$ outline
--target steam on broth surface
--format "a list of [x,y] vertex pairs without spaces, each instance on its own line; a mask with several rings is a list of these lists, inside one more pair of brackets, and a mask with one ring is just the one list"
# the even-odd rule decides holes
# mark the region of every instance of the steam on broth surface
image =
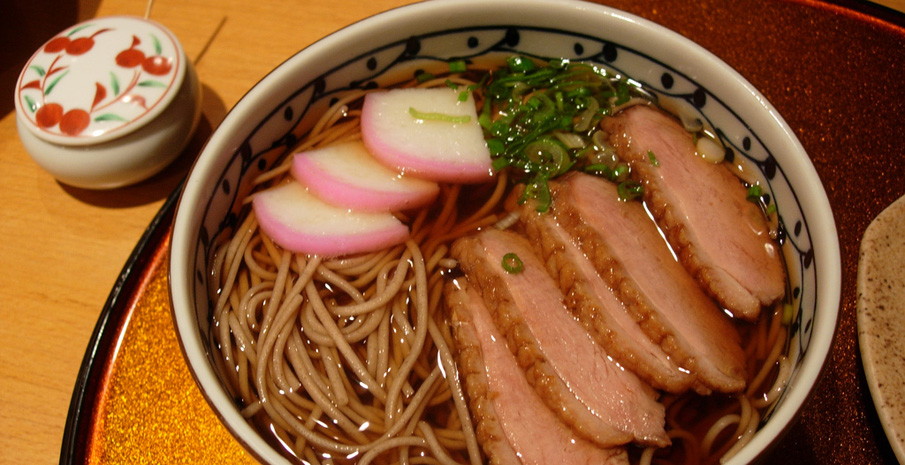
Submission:
[[[219,353],[219,371],[246,418],[285,456],[306,463],[485,463],[487,459],[479,440],[456,364],[456,346],[443,303],[444,284],[463,275],[448,252],[454,240],[486,228],[514,228],[511,203],[529,201],[544,213],[552,202],[549,181],[578,170],[610,180],[625,202],[639,202],[644,189],[600,128],[600,120],[632,105],[658,105],[657,99],[623,78],[587,64],[555,61],[546,65],[515,56],[491,70],[464,69],[456,62],[445,76],[422,73],[397,87],[450,87],[473,96],[496,173],[491,182],[479,184],[441,184],[438,199],[426,207],[394,214],[411,229],[408,241],[387,249],[348,256],[326,257],[286,251],[260,230],[253,209],[217,249],[213,262],[211,299],[216,302],[211,338]],[[745,391],[729,394],[663,393],[659,399],[666,407],[666,431],[674,445],[664,448],[627,445],[632,463],[715,463],[744,445],[757,429],[762,413],[775,401],[789,373],[784,356],[788,339],[783,302],[769,305],[755,322],[735,321],[746,356]],[[352,91],[338,99],[292,153],[361,139],[359,114],[366,91]],[[290,177],[288,161],[257,178],[259,191]],[[697,137],[707,137],[706,128],[697,127]]]

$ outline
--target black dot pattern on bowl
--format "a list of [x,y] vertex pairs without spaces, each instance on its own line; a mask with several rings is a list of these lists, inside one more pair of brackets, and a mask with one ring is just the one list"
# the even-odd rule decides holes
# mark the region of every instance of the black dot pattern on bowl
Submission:
[[735,159],[735,152],[731,147],[727,146],[725,147],[724,156],[724,160],[730,163],[732,163]]
[[366,65],[367,69],[373,71],[377,69],[377,62],[376,58],[372,57],[367,60]]
[[234,212],[230,212],[224,222],[225,227],[233,229],[238,225],[239,216]]
[[504,44],[510,47],[515,47],[519,45],[520,39],[520,34],[517,28],[507,28],[504,39]]
[[[810,327],[813,319],[805,320],[803,326],[800,319],[796,319],[790,326],[790,330],[793,334],[797,334],[801,337],[798,339],[809,338],[810,332]],[[807,351],[807,345],[800,345],[800,351],[795,363],[798,363],[803,358]]]
[[245,140],[240,146],[238,151],[240,158],[242,162],[242,166],[244,167],[248,166],[250,162],[254,157],[253,150],[249,140]]
[[707,101],[707,94],[705,90],[700,87],[693,92],[691,102],[694,106],[700,109],[706,105]]
[[572,47],[574,51],[577,56],[582,56],[584,53],[584,46],[580,43],[574,43],[576,44]]
[[746,151],[751,150],[751,144],[752,146],[751,138],[747,136],[746,135],[743,139],[742,146]]
[[478,38],[474,36],[470,36],[467,41],[467,44],[468,48],[472,49],[477,48],[480,44]]
[[292,107],[288,106],[284,109],[283,114],[283,118],[287,121],[292,121],[294,117],[294,113]]
[[660,80],[663,87],[668,90],[672,88],[674,84],[674,80],[673,76],[669,73],[663,73]]
[[210,234],[207,228],[203,226],[200,228],[199,239],[202,244],[205,248],[206,249],[210,244]]
[[618,57],[618,49],[616,45],[608,42],[603,45],[603,49],[602,51],[604,60],[608,62],[608,63],[612,63],[616,61]]
[[776,231],[776,239],[780,244],[784,244],[786,240],[787,236],[786,228],[785,228],[784,224],[781,220]]
[[768,179],[773,180],[776,175],[776,167],[777,169],[775,158],[771,155],[764,160],[762,166],[763,172]]
[[319,94],[323,93],[326,87],[326,83],[324,78],[323,77],[319,77],[314,81],[313,86],[315,93]]
[[413,37],[407,40],[404,52],[406,56],[415,56],[420,52],[421,48],[421,42],[417,38]]

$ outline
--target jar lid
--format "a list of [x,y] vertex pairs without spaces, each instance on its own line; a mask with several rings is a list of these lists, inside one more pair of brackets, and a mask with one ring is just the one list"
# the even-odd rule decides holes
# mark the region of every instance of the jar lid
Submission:
[[94,19],[77,24],[55,36],[34,53],[21,72],[17,83],[15,105],[24,125],[38,137],[48,142],[69,146],[91,145],[116,139],[134,131],[158,116],[175,97],[185,77],[186,60],[181,45],[172,33],[154,21],[132,16],[113,16]]

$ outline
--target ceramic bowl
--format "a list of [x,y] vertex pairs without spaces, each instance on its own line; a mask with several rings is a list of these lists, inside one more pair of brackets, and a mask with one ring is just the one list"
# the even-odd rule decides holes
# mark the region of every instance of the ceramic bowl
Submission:
[[178,40],[169,30],[155,21],[129,16],[111,16],[97,18],[77,24],[49,39],[29,60],[20,74],[15,92],[17,126],[22,143],[35,162],[63,183],[82,188],[105,189],[120,187],[140,181],[160,171],[178,156],[189,140],[200,117],[200,83]]
[[188,178],[176,212],[170,261],[170,281],[174,319],[185,358],[208,402],[237,439],[260,460],[270,463],[287,463],[244,419],[220,380],[212,362],[208,333],[212,306],[207,291],[212,243],[236,223],[250,180],[285,156],[336,92],[351,88],[387,84],[412,75],[412,69],[441,69],[452,57],[478,61],[501,53],[589,61],[619,71],[659,93],[674,98],[719,130],[724,144],[737,156],[748,160],[776,206],[786,235],[784,249],[789,267],[797,316],[792,324],[791,381],[775,407],[767,412],[757,435],[730,462],[736,464],[752,462],[778,440],[796,416],[819,377],[836,328],[841,285],[838,237],[825,192],[810,160],[790,128],[763,95],[734,70],[707,51],[674,32],[624,12],[589,3],[553,0],[526,0],[513,9],[504,2],[438,0],[404,7],[380,14],[336,32],[297,53],[259,82],[232,110],[211,137]]

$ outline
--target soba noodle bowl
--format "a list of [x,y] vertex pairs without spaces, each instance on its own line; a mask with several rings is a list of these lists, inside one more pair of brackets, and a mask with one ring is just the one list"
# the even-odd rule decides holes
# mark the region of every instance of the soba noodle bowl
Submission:
[[[212,273],[211,299],[215,302],[211,339],[219,352],[220,373],[246,418],[277,448],[299,463],[484,463],[455,364],[453,339],[441,301],[444,282],[457,266],[447,253],[453,240],[483,228],[505,226],[502,204],[514,183],[512,173],[504,168],[488,185],[442,185],[438,199],[426,208],[396,214],[410,227],[411,237],[404,244],[374,253],[329,258],[296,254],[280,248],[261,231],[251,208],[232,235],[217,246]],[[748,391],[734,396],[665,396],[661,399],[667,407],[667,430],[675,445],[664,451],[633,449],[633,461],[709,463],[743,445],[758,427],[761,412],[774,401],[789,368],[783,357],[788,334],[783,322],[782,304],[755,324],[740,324],[748,357]],[[352,91],[335,102],[293,152],[360,139],[359,116],[364,91]],[[414,79],[402,86],[472,86],[479,108],[482,104],[480,81],[486,74],[473,71],[431,79]],[[255,180],[261,190],[288,176],[288,161]]]

